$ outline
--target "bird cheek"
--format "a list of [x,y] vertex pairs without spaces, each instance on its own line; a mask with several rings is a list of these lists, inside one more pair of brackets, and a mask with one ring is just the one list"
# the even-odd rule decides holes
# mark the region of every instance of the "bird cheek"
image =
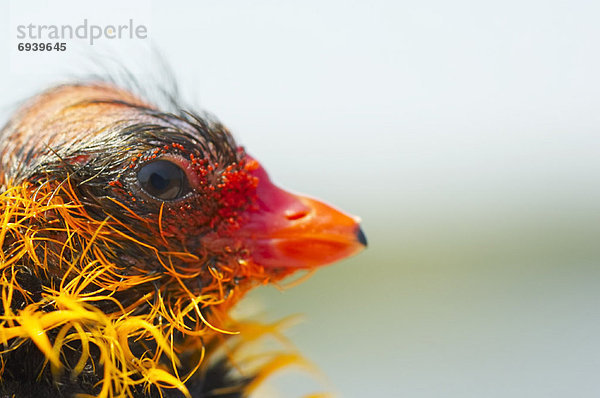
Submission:
[[255,161],[256,165],[251,173],[259,179],[256,194],[256,205],[245,213],[245,222],[234,235],[247,248],[251,259],[256,263],[268,269],[289,268],[312,268],[332,263],[361,251],[366,245],[366,240],[360,228],[359,219],[315,199],[290,193],[274,185],[263,168]]

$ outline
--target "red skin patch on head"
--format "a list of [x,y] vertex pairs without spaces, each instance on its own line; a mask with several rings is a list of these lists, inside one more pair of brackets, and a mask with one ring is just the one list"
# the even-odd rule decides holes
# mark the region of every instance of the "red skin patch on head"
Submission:
[[217,164],[211,165],[207,159],[199,159],[195,157],[184,166],[194,192],[191,198],[177,206],[169,207],[164,217],[163,224],[164,231],[183,240],[188,236],[210,231],[222,236],[230,235],[234,230],[238,229],[243,213],[255,204],[256,190],[258,183],[257,178],[249,174],[245,167],[245,161],[229,165],[223,170],[219,170]]
[[68,163],[75,164],[83,164],[87,162],[91,156],[82,154],[68,159]]

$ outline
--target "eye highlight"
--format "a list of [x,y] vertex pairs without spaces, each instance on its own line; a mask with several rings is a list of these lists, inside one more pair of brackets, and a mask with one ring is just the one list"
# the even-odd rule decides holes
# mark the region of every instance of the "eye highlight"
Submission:
[[165,160],[157,160],[145,165],[138,171],[137,178],[143,190],[150,195],[161,200],[174,200],[183,196],[187,183],[187,178],[185,173],[179,166],[172,162]]

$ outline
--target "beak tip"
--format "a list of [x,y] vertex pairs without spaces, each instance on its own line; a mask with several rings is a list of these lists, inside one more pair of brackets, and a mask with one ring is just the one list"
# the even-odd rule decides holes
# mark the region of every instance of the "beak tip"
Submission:
[[367,247],[368,245],[367,239],[365,234],[360,226],[359,225],[357,231],[356,235],[358,242],[362,244],[363,246]]

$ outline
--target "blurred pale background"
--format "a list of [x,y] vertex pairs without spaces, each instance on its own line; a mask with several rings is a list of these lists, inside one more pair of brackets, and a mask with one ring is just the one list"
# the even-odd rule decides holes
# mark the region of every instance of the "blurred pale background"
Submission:
[[[296,345],[330,380],[324,385],[305,375],[282,375],[273,380],[288,398],[328,389],[343,397],[596,397],[600,395],[600,156],[600,3],[577,1],[419,1],[222,1],[154,2],[142,8],[110,2],[86,3],[87,9],[64,2],[27,2],[31,23],[50,24],[62,19],[77,24],[82,18],[145,19],[151,41],[171,64],[186,95],[223,120],[280,184],[324,199],[361,217],[371,246],[362,255],[318,272],[306,283],[282,293],[273,288],[262,288],[249,297],[273,320],[292,313],[303,313],[305,320],[287,332]],[[62,55],[62,69],[40,62],[36,74],[0,60],[0,104],[4,111],[39,88],[89,64],[75,51]],[[91,47],[83,45],[88,54],[100,49],[121,52],[122,63],[153,68],[152,62],[127,49],[141,44],[124,41]],[[15,45],[7,3],[2,3],[0,48],[5,55]]]

